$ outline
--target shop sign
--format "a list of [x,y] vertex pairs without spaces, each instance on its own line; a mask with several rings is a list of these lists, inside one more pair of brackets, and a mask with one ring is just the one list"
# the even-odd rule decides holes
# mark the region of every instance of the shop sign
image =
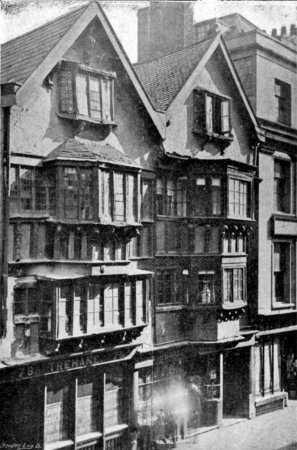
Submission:
[[118,351],[114,353],[102,353],[82,355],[74,356],[63,359],[56,359],[48,361],[40,361],[30,365],[16,366],[6,370],[1,371],[1,375],[0,383],[16,380],[26,379],[34,377],[53,374],[95,366],[131,359],[136,352],[136,348],[132,349],[131,348]]

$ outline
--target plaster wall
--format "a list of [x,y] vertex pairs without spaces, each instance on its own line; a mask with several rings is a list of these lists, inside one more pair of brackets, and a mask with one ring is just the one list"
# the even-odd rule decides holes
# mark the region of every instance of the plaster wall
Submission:
[[[248,163],[252,163],[250,143],[250,138],[252,134],[252,129],[251,122],[245,108],[228,68],[224,61],[219,61],[220,54],[216,53],[208,62],[193,81],[188,87],[187,92],[180,96],[181,100],[175,102],[175,106],[168,110],[168,115],[171,122],[167,129],[167,137],[164,146],[168,152],[177,152],[200,159],[223,159],[228,158],[239,161]],[[201,88],[222,96],[226,96],[232,98],[232,133],[234,137],[233,141],[225,150],[222,156],[220,149],[212,144],[207,144],[202,148],[201,140],[197,135],[193,133],[193,90],[196,88]]]
[[294,105],[294,101],[297,97],[297,76],[295,71],[286,67],[279,61],[274,60],[263,53],[257,52],[256,72],[257,76],[257,92],[256,96],[257,100],[257,116],[264,119],[275,122],[276,120],[275,97],[274,92],[275,78],[291,85],[291,128],[297,128],[297,110]]
[[[141,104],[137,93],[112,47],[98,23],[89,27],[66,54],[62,58],[77,62],[85,63],[85,51],[91,35],[93,44],[87,65],[100,69],[116,71],[117,75],[115,83],[115,119],[117,126],[106,136],[102,137],[100,125],[92,127],[92,131],[86,136],[99,141],[110,144],[144,167],[150,169],[154,164],[157,139],[151,136],[155,133],[152,122],[144,108]],[[73,124],[66,119],[59,118],[57,114],[59,107],[59,97],[56,74],[53,80],[55,85],[50,89],[41,84],[44,80],[40,80],[40,85],[25,104],[12,107],[11,134],[11,147],[13,153],[33,155],[44,157],[64,141],[76,135],[77,122]]]

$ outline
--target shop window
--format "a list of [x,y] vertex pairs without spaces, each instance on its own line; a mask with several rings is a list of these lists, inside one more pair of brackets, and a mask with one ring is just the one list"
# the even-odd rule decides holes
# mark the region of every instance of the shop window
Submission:
[[284,303],[291,303],[291,252],[290,243],[286,242],[274,242],[273,252],[274,256],[273,261],[273,298],[275,302]]
[[118,172],[113,172],[102,170],[100,173],[101,180],[100,207],[100,217],[105,221],[110,221],[134,223],[138,221],[138,190],[137,175]]
[[153,181],[151,180],[142,180],[142,219],[153,219]]
[[281,350],[280,341],[277,337],[272,340],[264,342],[255,347],[255,364],[256,386],[256,395],[261,396],[270,395],[281,390]]
[[54,444],[63,444],[63,441],[68,441],[64,443],[69,445],[73,442],[69,441],[71,433],[71,419],[70,396],[70,389],[69,385],[60,385],[57,383],[52,383],[47,386],[46,399],[45,424],[44,432],[45,436],[45,445]]
[[222,213],[222,200],[221,179],[217,177],[208,177],[200,176],[195,179],[195,183],[193,195],[193,212],[194,216],[220,216]]
[[183,296],[182,291],[182,285],[183,287],[182,278],[182,271],[175,269],[171,269],[167,270],[157,270],[156,277],[156,287],[157,301],[159,305],[172,304],[181,303],[182,301],[186,301],[186,296]]
[[157,215],[163,215],[179,217],[185,217],[187,213],[187,178],[180,178],[176,180],[168,179],[162,179],[158,178],[157,181],[156,197],[157,201]]
[[64,168],[63,184],[64,194],[64,204],[65,218],[70,219],[83,219],[88,220],[93,219],[93,204],[92,200],[93,184],[93,174],[92,169],[76,168],[72,167]]
[[245,272],[243,268],[225,268],[224,271],[224,302],[231,303],[240,302],[245,301]]
[[290,162],[281,160],[274,160],[274,205],[275,211],[281,212],[290,213],[291,195],[291,171]]
[[287,126],[291,126],[291,85],[277,79],[275,79],[275,115],[276,121]]
[[206,133],[212,135],[225,136],[229,137],[231,132],[231,103],[229,99],[223,98],[211,93],[196,90],[194,93],[194,132],[201,133]]
[[106,72],[98,73],[84,70],[80,70],[79,65],[64,64],[64,68],[59,72],[60,96],[60,109],[61,113],[69,114],[72,117],[83,118],[87,117],[97,122],[106,123],[114,122],[114,104],[113,100],[114,94],[114,80],[115,74]]
[[104,424],[105,432],[107,435],[109,429],[125,423],[126,419],[124,412],[124,403],[123,372],[121,368],[115,368],[115,366],[112,370],[108,370],[106,374],[106,379],[104,397]]
[[95,433],[99,431],[100,423],[100,408],[98,386],[93,382],[86,382],[83,380],[79,380],[77,387],[76,410],[76,434],[81,442],[84,435],[88,435],[90,433]]
[[197,299],[199,304],[215,304],[216,298],[216,277],[215,272],[209,271],[199,271],[198,274],[198,286]]
[[229,181],[229,193],[228,191],[229,199],[229,215],[236,217],[250,217],[250,207],[249,200],[250,196],[249,189],[250,187],[248,182],[236,179],[230,178]]
[[38,168],[19,166],[12,166],[10,170],[10,209],[11,213],[20,212],[33,212],[31,211],[42,212],[52,210],[54,201],[53,196],[54,191],[53,178],[47,176],[45,172]]

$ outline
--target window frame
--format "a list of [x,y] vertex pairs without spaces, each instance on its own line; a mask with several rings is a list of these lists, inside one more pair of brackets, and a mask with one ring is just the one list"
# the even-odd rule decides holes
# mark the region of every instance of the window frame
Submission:
[[[225,96],[200,88],[196,88],[193,92],[193,132],[195,133],[208,135],[208,136],[229,141],[233,140],[232,131],[232,98]],[[224,117],[222,107],[223,103],[228,105],[228,114]],[[223,118],[228,117],[228,127],[224,132]]]
[[[87,65],[63,61],[58,74],[59,94],[59,115],[73,119],[79,119],[101,124],[114,124],[114,120],[115,114],[114,109],[114,90],[115,92],[114,81],[116,78],[116,73],[102,70],[87,66]],[[87,110],[87,114],[80,113],[79,108],[79,104],[78,77],[81,75],[86,78],[85,88],[86,87],[84,100]],[[102,96],[104,82],[109,83],[109,112],[108,117],[104,117],[103,98],[103,94]],[[92,77],[98,80],[98,95],[99,101],[92,99],[91,91],[90,86],[90,80]],[[100,104],[100,110],[95,110],[102,117],[95,117],[91,115],[92,110],[91,106],[91,102]],[[68,71],[68,80],[63,83],[62,81],[63,75],[67,73]],[[68,107],[67,102],[72,106]]]
[[[296,299],[296,295],[294,286],[296,279],[295,271],[296,263],[296,257],[295,253],[296,249],[296,246],[293,241],[289,240],[279,240],[275,239],[272,244],[272,272],[271,270],[272,278],[271,286],[272,298],[272,308],[286,307],[290,307],[295,306]],[[287,262],[289,269],[289,280],[287,289],[289,293],[289,297],[288,301],[281,300],[277,300],[275,289],[275,273],[280,273],[284,271],[275,271],[275,245],[282,246],[287,246],[286,254],[287,253],[286,257],[279,255],[279,265],[281,265],[281,258]],[[287,260],[287,256],[289,256],[289,260]],[[284,285],[284,291],[286,288]]]
[[[216,174],[195,174],[193,178],[193,183],[194,185],[191,202],[191,206],[192,216],[197,217],[221,217],[224,213],[224,190],[223,186],[224,180],[222,175]],[[196,213],[196,209],[198,209],[198,204],[195,199],[199,198],[198,191],[200,191],[203,189],[203,208],[199,207],[202,214]],[[214,211],[214,207],[218,208],[218,203],[214,193],[218,191],[220,192],[220,197],[219,212],[215,214]],[[214,180],[219,180],[219,190],[213,183]],[[204,180],[204,184],[197,184],[198,180]],[[204,188],[196,188],[197,186],[204,186]],[[213,198],[215,200],[213,203]]]
[[276,120],[279,123],[289,127],[291,126],[292,114],[292,85],[281,80],[275,78],[274,83],[275,112]]
[[[188,303],[188,292],[186,295],[186,299],[184,302],[182,301],[183,295],[184,281],[183,270],[177,267],[172,267],[160,268],[160,267],[156,269],[155,284],[155,290],[156,306],[159,307],[169,306],[169,307],[177,305],[183,305]],[[167,298],[170,299],[174,298],[174,301],[160,301],[161,297],[165,299]],[[160,295],[160,283],[162,283],[162,295]],[[170,288],[166,289],[167,284],[170,283]],[[166,282],[165,275],[168,277]],[[160,274],[162,278],[160,281]]]
[[[228,175],[227,182],[227,193],[228,217],[234,218],[251,219],[253,215],[252,194],[252,181],[250,180],[241,178],[235,175]],[[231,190],[231,181],[238,182],[239,184],[239,191]],[[238,214],[233,212],[236,205],[239,210]],[[241,187],[243,187],[246,186],[246,192],[241,192]],[[231,192],[233,192],[233,197],[234,201],[231,203]],[[245,208],[246,213],[242,214],[241,208]],[[238,193],[238,201],[236,201],[236,193]],[[245,199],[245,202],[242,202],[243,195]],[[231,211],[231,205],[233,205],[233,211]]]
[[[92,208],[93,201],[94,197],[95,175],[93,167],[80,165],[76,165],[70,165],[72,166],[64,165],[62,167],[62,189],[61,189],[63,197],[63,215],[65,219],[70,220],[82,220],[91,221],[95,219],[95,212]],[[66,196],[69,189],[69,184],[67,187],[66,180],[66,170],[72,170],[76,172],[77,182],[76,186],[77,200],[77,204],[75,207],[77,211],[77,217],[67,217],[67,211]],[[83,199],[86,197],[85,192],[85,188],[89,188],[91,191],[89,205],[89,213],[87,217],[83,217],[84,215],[82,209],[84,203]],[[84,171],[89,171],[89,175],[92,175],[89,178],[89,186],[87,186],[83,179],[83,175],[82,175]],[[74,207],[72,204],[72,210]]]
[[[292,206],[293,190],[292,192],[293,184],[293,165],[291,159],[274,158],[274,184],[273,188],[274,194],[274,203],[273,207],[275,212],[279,213],[290,214],[292,213]],[[280,172],[283,172],[283,176],[277,176],[276,171],[276,167],[277,163],[280,167]],[[283,187],[278,185],[283,182]],[[278,206],[280,201],[282,206]],[[281,191],[279,193],[277,188]]]
[[[186,218],[188,214],[188,186],[189,184],[188,177],[184,176],[180,176],[176,178],[172,176],[161,176],[156,177],[156,216],[162,216],[178,218]],[[172,187],[173,188],[169,189],[169,183],[172,183]],[[178,186],[182,186],[183,184],[183,189],[179,189]],[[169,195],[168,192],[172,192],[172,195]],[[169,203],[169,198],[173,200]]]
[[[223,305],[228,307],[229,306],[241,304],[246,304],[247,301],[246,296],[247,283],[246,274],[246,266],[242,264],[240,265],[224,265],[222,268],[222,293]],[[232,276],[232,281],[231,292],[232,300],[227,300],[226,297],[227,288],[226,283],[226,275],[227,271],[231,272]],[[241,271],[242,275],[242,289],[238,290],[236,287],[236,279],[234,275],[234,271]],[[242,291],[242,299],[236,299],[240,290]]]

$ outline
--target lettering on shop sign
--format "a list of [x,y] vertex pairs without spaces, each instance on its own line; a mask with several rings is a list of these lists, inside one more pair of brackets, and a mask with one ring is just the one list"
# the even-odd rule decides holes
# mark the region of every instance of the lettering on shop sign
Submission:
[[2,376],[0,382],[3,382],[15,379],[22,379],[51,374],[93,366],[105,364],[110,362],[114,362],[127,359],[134,354],[135,349],[131,350],[131,348],[125,350],[119,351],[114,354],[110,353],[102,354],[82,355],[59,360],[38,362],[40,364],[29,365],[25,365],[22,367],[17,367],[11,368],[10,376],[6,371],[3,371],[4,378],[2,380]]

